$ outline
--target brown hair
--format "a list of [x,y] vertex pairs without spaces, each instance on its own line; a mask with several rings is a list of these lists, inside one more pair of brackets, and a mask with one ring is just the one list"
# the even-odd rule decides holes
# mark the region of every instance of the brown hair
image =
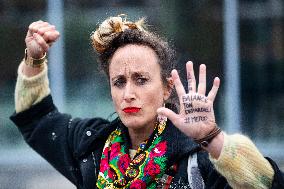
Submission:
[[171,48],[167,42],[163,40],[157,35],[146,30],[145,28],[144,19],[141,19],[135,23],[127,21],[119,16],[117,17],[111,17],[105,20],[99,27],[96,31],[92,33],[91,38],[93,47],[97,52],[99,56],[100,65],[104,72],[109,76],[109,63],[113,55],[117,49],[124,46],[128,44],[134,44],[147,46],[154,50],[157,55],[159,64],[161,68],[161,78],[164,84],[167,84],[167,79],[170,75],[171,70],[175,67],[175,51]]

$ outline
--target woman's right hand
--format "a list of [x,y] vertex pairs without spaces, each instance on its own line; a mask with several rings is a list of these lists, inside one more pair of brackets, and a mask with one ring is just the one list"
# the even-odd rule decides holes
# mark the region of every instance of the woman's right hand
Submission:
[[[51,45],[58,39],[60,35],[58,31],[56,30],[54,25],[52,25],[47,22],[39,21],[37,21],[30,24],[25,40],[26,45],[27,49],[27,56],[28,56],[35,59],[39,59],[43,57],[48,51]],[[40,67],[34,67],[24,64],[22,64],[22,72],[25,76],[30,77],[34,76],[41,72],[42,68]]]
[[44,54],[48,52],[49,48],[52,44],[54,42],[58,39],[60,35],[58,31],[56,30],[55,26],[48,23],[49,22],[44,22],[40,20],[41,21],[37,21],[30,24],[28,30],[25,40],[28,56],[32,57],[33,58],[38,59],[44,56]]

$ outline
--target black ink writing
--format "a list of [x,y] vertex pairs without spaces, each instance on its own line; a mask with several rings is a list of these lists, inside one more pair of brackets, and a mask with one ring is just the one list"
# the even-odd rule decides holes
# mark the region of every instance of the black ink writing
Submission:
[[207,121],[207,116],[195,116],[191,117],[186,117],[185,119],[185,123],[194,123],[203,121]]
[[206,113],[211,112],[211,108],[206,108],[200,107],[202,108],[185,108],[185,113],[188,114],[194,113],[197,112],[208,112]]
[[199,94],[191,95],[186,94],[188,95],[183,95],[182,98],[183,103],[195,101],[199,101],[207,103],[207,98],[205,96],[197,95]]
[[193,107],[192,103],[183,103],[185,109],[193,108]]

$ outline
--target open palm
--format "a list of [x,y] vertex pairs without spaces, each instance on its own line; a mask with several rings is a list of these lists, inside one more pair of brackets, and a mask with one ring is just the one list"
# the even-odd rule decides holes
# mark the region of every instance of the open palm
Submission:
[[220,83],[220,79],[216,77],[214,80],[212,89],[210,91],[207,96],[205,95],[206,91],[206,67],[204,64],[200,65],[199,76],[199,83],[196,91],[196,81],[193,68],[193,63],[189,61],[186,65],[188,85],[188,92],[187,94],[182,84],[178,74],[176,70],[172,70],[172,78],[179,98],[180,106],[180,110],[178,115],[171,110],[166,108],[158,108],[158,114],[161,114],[169,118],[175,126],[188,136],[194,139],[198,139],[202,138],[212,131],[216,127],[215,118],[213,107],[213,103],[219,88]]

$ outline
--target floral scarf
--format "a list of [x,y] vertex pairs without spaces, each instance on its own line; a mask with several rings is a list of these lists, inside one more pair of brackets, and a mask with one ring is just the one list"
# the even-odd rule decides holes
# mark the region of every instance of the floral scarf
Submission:
[[96,184],[98,188],[102,189],[105,188],[128,188],[133,189],[156,188],[157,182],[164,174],[166,170],[167,166],[167,158],[165,154],[167,150],[167,141],[163,141],[161,135],[165,128],[166,124],[166,120],[160,120],[157,124],[155,130],[151,136],[148,140],[141,143],[133,159],[131,160],[126,144],[125,139],[123,135],[122,128],[118,127],[116,130],[111,133],[106,142],[103,151],[101,159],[99,176]]

